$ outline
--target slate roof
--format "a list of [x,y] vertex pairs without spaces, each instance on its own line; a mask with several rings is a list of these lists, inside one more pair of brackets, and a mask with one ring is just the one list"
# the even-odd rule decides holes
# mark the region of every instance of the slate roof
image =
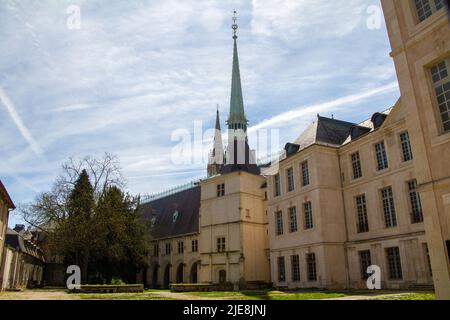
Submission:
[[[150,226],[150,234],[154,240],[176,237],[189,234],[194,234],[199,232],[199,224],[200,194],[200,185],[186,190],[140,205],[145,220],[149,222]],[[178,211],[178,217],[174,222],[174,213]],[[153,225],[152,221],[156,222]]]
[[8,228],[6,233],[5,244],[23,253],[33,257],[44,262],[45,262],[44,255],[43,251],[35,244],[32,242],[23,238],[19,233],[9,228]]
[[349,135],[350,128],[356,125],[355,123],[347,122],[345,121],[318,116],[316,120],[296,139],[294,143],[300,146],[300,149],[303,149],[313,144],[317,143],[321,143],[334,145],[339,146],[343,144]]

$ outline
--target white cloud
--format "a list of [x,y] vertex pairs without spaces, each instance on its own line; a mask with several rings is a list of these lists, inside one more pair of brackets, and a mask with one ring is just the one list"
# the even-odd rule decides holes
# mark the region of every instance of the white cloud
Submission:
[[316,36],[323,37],[340,37],[346,35],[354,30],[360,23],[364,16],[364,10],[367,6],[367,1],[361,0],[344,0],[322,1],[300,0],[252,0],[252,9],[253,7],[251,26],[254,34],[279,38],[288,41],[296,41],[305,42],[309,41],[312,33]]

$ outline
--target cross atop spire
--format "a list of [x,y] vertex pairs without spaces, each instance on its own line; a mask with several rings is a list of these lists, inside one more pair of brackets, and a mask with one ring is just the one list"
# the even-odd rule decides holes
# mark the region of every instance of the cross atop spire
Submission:
[[232,27],[233,31],[233,39],[237,39],[237,32],[238,26],[236,22],[237,20],[237,12],[238,11],[234,10],[233,19],[232,17],[233,23]]

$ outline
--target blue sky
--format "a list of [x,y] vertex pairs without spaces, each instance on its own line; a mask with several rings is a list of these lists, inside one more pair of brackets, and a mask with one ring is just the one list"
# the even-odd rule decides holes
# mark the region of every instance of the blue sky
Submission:
[[[194,121],[203,121],[204,130],[214,126],[215,108],[219,105],[223,128],[229,107],[232,55],[231,20],[233,9],[238,11],[238,46],[245,107],[250,123],[254,128],[280,129],[280,146],[295,139],[317,114],[357,122],[363,121],[374,113],[392,106],[399,97],[394,66],[389,54],[390,48],[384,22],[377,28],[368,28],[367,23],[375,6],[380,7],[379,1],[363,0],[336,0],[332,1],[286,0],[219,1],[207,0],[97,1],[31,1],[5,0],[0,2],[0,132],[0,176],[14,201],[20,203],[32,200],[37,193],[50,189],[63,161],[71,156],[100,155],[107,151],[119,156],[129,191],[133,193],[153,193],[206,176],[205,164],[175,165],[170,155],[177,142],[170,139],[176,129],[194,130]],[[77,5],[81,11],[81,27],[78,31],[67,28],[67,19],[72,16],[66,12],[69,5]],[[9,225],[20,221],[14,215]]]

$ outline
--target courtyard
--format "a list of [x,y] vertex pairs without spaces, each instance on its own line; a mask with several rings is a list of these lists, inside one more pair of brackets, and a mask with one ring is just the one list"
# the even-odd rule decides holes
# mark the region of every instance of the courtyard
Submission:
[[427,292],[404,292],[382,291],[373,292],[365,291],[341,291],[337,292],[329,291],[320,291],[316,290],[292,292],[270,291],[225,292],[201,292],[179,293],[171,292],[167,290],[146,290],[142,293],[123,293],[101,294],[91,294],[69,293],[63,289],[37,289],[33,290],[26,290],[18,292],[0,292],[0,300],[289,300],[293,301],[300,300],[435,300],[435,293]]

